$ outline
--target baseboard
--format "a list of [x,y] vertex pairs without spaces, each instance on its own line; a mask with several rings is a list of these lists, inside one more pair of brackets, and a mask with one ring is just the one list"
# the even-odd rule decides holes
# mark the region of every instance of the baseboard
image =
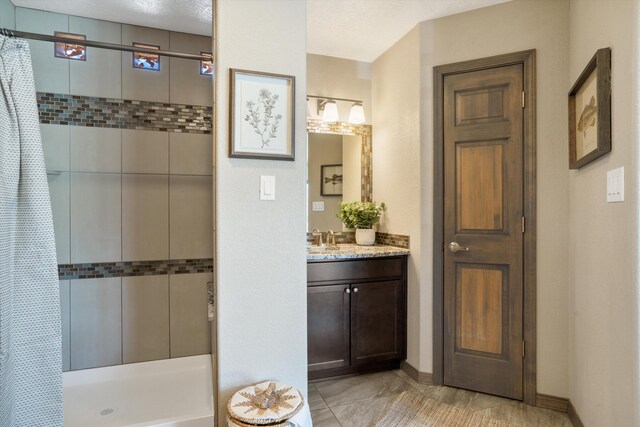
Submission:
[[575,408],[570,400],[568,402],[568,416],[574,427],[584,427],[584,425],[581,420]]
[[585,427],[570,399],[538,393],[536,397],[536,407],[562,412],[567,414],[574,427]]
[[400,363],[400,369],[404,371],[407,375],[420,384],[433,385],[433,377],[432,373],[420,372],[405,360]]
[[550,395],[542,394],[538,393],[536,396],[536,407],[553,410],[556,411],[566,413],[568,412],[569,401],[568,399]]

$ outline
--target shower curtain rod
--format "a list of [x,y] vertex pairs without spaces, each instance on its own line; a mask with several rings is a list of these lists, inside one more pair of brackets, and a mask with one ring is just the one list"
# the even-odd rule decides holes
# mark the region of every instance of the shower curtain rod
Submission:
[[161,50],[151,49],[140,47],[130,46],[87,40],[80,40],[71,38],[26,32],[0,28],[0,34],[11,37],[15,37],[34,40],[54,42],[67,43],[104,49],[132,52],[136,52],[152,54],[156,54],[161,56],[172,57],[183,59],[212,61],[212,54],[194,54]]

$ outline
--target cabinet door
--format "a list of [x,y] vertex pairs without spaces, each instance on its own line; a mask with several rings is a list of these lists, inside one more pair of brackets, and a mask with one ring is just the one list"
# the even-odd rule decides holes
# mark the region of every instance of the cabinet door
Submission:
[[352,324],[351,333],[351,363],[354,365],[402,358],[405,338],[404,325],[404,302],[402,288],[402,281],[386,281],[373,283],[355,284],[351,286],[351,320]]
[[349,366],[350,326],[349,312],[350,286],[346,285],[318,286],[308,286],[308,371],[314,371]]

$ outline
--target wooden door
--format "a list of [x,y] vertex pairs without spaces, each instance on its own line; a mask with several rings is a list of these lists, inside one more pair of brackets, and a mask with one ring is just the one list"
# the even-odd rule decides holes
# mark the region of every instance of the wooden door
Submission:
[[312,371],[349,366],[350,336],[350,287],[347,283],[343,285],[319,286],[308,286],[308,371]]
[[402,358],[404,349],[404,323],[403,282],[398,280],[386,281],[351,285],[351,361],[352,365],[384,361]]
[[523,398],[523,141],[523,69],[521,64],[446,76],[444,80],[444,285],[444,384],[519,399]]

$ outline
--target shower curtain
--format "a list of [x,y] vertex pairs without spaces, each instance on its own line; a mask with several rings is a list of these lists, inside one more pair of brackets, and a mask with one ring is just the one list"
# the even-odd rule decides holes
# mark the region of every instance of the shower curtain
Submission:
[[29,46],[26,41],[0,36],[0,427],[61,427],[63,423],[62,409],[61,336],[59,287],[51,208],[40,134],[38,114]]

